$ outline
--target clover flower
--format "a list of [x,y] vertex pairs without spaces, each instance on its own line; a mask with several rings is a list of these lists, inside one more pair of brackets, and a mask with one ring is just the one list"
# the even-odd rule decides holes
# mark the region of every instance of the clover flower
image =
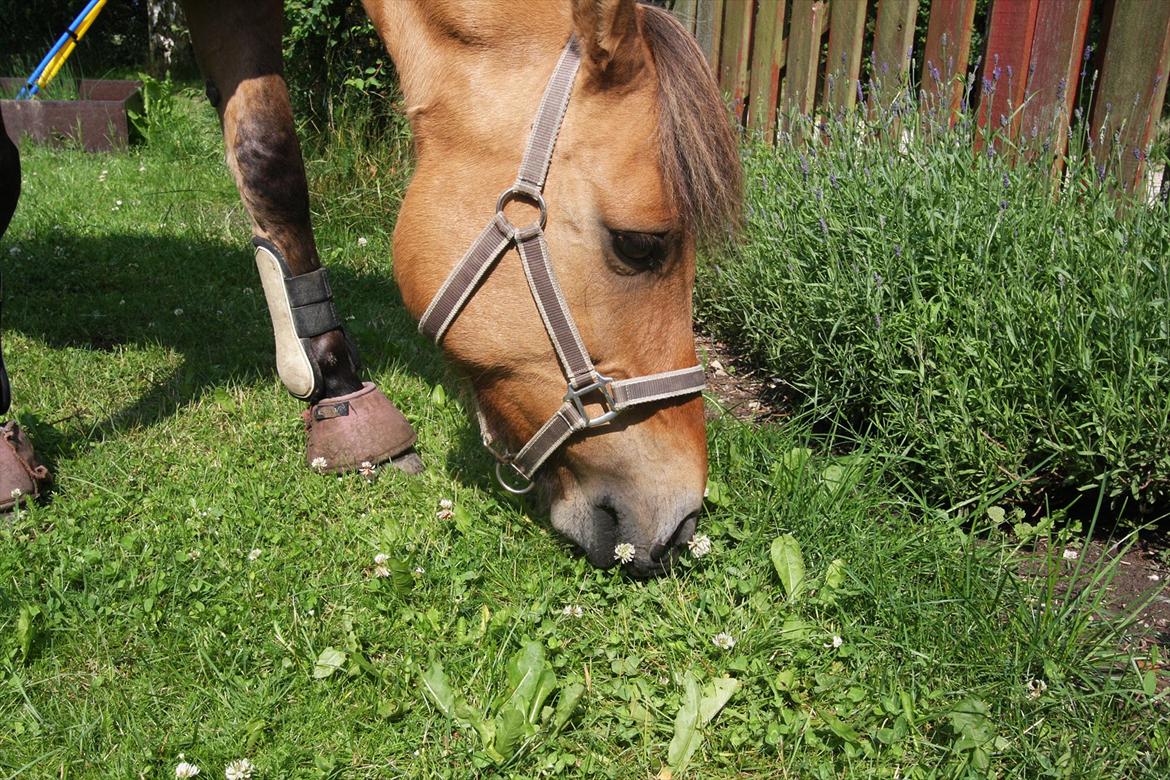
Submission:
[[1029,698],[1034,699],[1038,699],[1046,691],[1048,687],[1045,681],[1041,679],[1031,679],[1027,681],[1026,686]]
[[199,767],[192,763],[185,761],[183,754],[179,754],[180,763],[175,768],[175,776],[178,780],[182,780],[186,778],[192,778],[199,775],[200,771]]
[[363,461],[359,467],[359,474],[364,477],[371,478],[376,475],[377,467],[369,461]]
[[567,617],[580,618],[583,616],[583,608],[579,605],[571,605],[567,604],[561,609],[561,614]]
[[706,535],[699,535],[691,538],[687,543],[690,552],[695,558],[700,558],[711,552],[712,548],[712,543],[710,537]]
[[735,646],[736,640],[732,635],[726,632],[720,632],[712,637],[712,643],[718,648],[725,650],[730,650]]
[[314,470],[321,471],[325,470],[328,466],[328,461],[323,456],[318,456],[313,458],[310,465]]
[[623,564],[627,564],[634,560],[635,554],[635,546],[629,543],[619,543],[614,550],[614,558]]
[[379,552],[374,557],[374,561],[373,576],[380,578],[390,577],[391,573],[386,564],[390,560],[387,554]]
[[259,548],[253,548],[248,555],[248,560],[253,561],[257,560],[262,554],[262,550]]
[[1078,559],[1079,555],[1078,551],[1074,549],[1070,548],[1066,548],[1063,552],[1063,559],[1068,560],[1074,560]]
[[357,245],[363,248],[367,246],[368,240],[364,237],[359,237],[357,240]]
[[229,763],[225,769],[225,776],[226,780],[251,780],[254,769],[254,765],[246,758],[236,760]]
[[840,648],[843,644],[843,638],[838,635],[834,635],[829,643],[825,643],[822,647],[836,649]]

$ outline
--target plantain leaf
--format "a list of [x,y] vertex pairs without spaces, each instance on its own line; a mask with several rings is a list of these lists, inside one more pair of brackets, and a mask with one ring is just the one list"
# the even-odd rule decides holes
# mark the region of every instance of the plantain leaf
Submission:
[[770,553],[773,564],[778,574],[787,596],[791,600],[797,599],[804,585],[805,573],[804,561],[799,543],[791,534],[786,534],[777,538],[771,545]]
[[705,725],[711,721],[740,687],[739,681],[732,678],[716,678],[711,685],[704,688],[704,694],[699,704],[698,716],[700,725]]
[[553,718],[553,733],[559,732],[570,719],[584,691],[584,685],[579,682],[574,682],[562,688],[558,696],[556,708]]
[[682,704],[676,716],[674,734],[668,749],[667,763],[676,772],[681,772],[689,762],[694,752],[700,743],[702,738],[698,730],[699,720],[699,689],[695,678],[688,673],[685,678],[685,690]]
[[502,761],[506,761],[514,755],[521,741],[528,733],[532,727],[526,721],[524,713],[510,704],[502,710],[495,718],[495,730],[494,749]]
[[312,677],[316,679],[322,679],[327,678],[339,669],[345,662],[347,657],[346,653],[334,647],[331,646],[326,648],[321,652],[316,660],[312,673]]

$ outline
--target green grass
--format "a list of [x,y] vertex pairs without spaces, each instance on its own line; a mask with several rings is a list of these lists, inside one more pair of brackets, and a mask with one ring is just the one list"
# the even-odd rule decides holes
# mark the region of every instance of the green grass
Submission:
[[[0,520],[0,777],[172,777],[181,754],[213,779],[232,758],[249,757],[262,777],[655,776],[698,717],[686,707],[688,678],[703,690],[725,675],[740,683],[678,777],[1164,777],[1168,768],[1165,700],[1118,645],[1117,624],[1096,606],[1101,584],[1063,599],[1047,591],[1050,581],[1017,578],[1014,549],[994,533],[975,533],[983,513],[951,514],[890,492],[891,456],[863,449],[843,458],[801,423],[759,428],[721,416],[710,428],[713,499],[700,523],[715,549],[656,582],[631,582],[570,556],[537,509],[501,493],[458,396],[434,349],[416,335],[392,284],[389,237],[404,178],[402,143],[373,155],[351,137],[309,155],[319,240],[370,373],[415,423],[427,471],[421,476],[321,477],[303,468],[299,407],[275,379],[268,322],[248,246],[249,228],[225,168],[212,112],[183,96],[150,145],[112,156],[26,148],[24,199],[4,244],[5,348],[15,385],[15,412],[59,477],[51,501]],[[509,660],[527,642],[539,642],[562,691],[577,682],[586,690],[564,730],[543,728],[499,767],[474,731],[449,720],[423,692],[422,675],[439,663],[454,692],[488,716],[506,711]],[[378,552],[391,556],[389,579],[370,576]],[[790,533],[789,553],[771,560],[774,541]],[[441,498],[454,499],[454,519],[436,517]],[[807,572],[795,594],[788,593],[798,561]],[[711,642],[720,631],[737,639],[728,651]],[[1066,566],[1054,545],[1051,584]]]
[[908,454],[899,472],[941,502],[958,503],[1014,482],[1017,497],[1034,505],[1105,485],[1111,496],[1159,516],[1170,508],[1170,217],[1165,206],[1121,205],[1091,167],[1075,162],[1067,183],[1056,194],[1046,165],[1008,166],[1001,155],[974,154],[970,115],[954,129],[933,134],[914,109],[902,121],[901,150],[834,121],[828,129],[834,141],[778,154],[760,144],[746,151],[749,219],[740,251],[703,267],[698,307],[702,321],[781,381],[797,407],[881,441],[881,447]]

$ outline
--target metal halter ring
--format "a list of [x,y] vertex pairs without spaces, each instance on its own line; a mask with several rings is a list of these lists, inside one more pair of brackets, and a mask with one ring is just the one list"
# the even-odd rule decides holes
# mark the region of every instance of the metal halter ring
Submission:
[[[525,234],[543,230],[547,222],[548,213],[547,206],[541,192],[536,189],[530,189],[514,183],[500,194],[496,206],[497,218],[505,224],[513,234]],[[523,200],[539,209],[539,220],[521,229],[514,225],[504,214],[504,209],[509,202]]]
[[496,475],[498,481],[505,490],[516,495],[522,495],[531,491],[535,487],[535,482],[529,479],[527,485],[522,488],[516,488],[509,484],[504,478],[502,470],[503,466],[507,465],[519,476],[524,477],[511,463],[506,463],[502,461],[497,461],[495,468]]

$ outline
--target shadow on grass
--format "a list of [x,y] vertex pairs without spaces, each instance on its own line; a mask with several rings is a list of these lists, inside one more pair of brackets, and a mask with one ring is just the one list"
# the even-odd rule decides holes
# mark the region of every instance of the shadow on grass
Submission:
[[[105,352],[114,360],[123,347],[159,347],[182,356],[178,366],[167,375],[151,380],[148,392],[84,431],[33,418],[30,425],[39,451],[49,463],[82,450],[106,434],[128,426],[153,424],[171,416],[176,410],[229,383],[253,383],[276,375],[273,339],[263,294],[249,248],[211,239],[191,241],[150,235],[118,234],[89,237],[54,231],[22,238],[20,254],[5,257],[4,333],[19,333],[55,348]],[[433,384],[450,379],[436,349],[419,336],[403,306],[388,264],[385,273],[363,273],[338,263],[329,267],[338,308],[358,346],[367,376],[402,370]],[[37,389],[18,363],[10,367],[16,398],[12,412],[20,416],[20,397],[36,396]],[[85,387],[77,387],[81,405],[85,404]],[[395,387],[384,387],[385,392],[395,400]]]

